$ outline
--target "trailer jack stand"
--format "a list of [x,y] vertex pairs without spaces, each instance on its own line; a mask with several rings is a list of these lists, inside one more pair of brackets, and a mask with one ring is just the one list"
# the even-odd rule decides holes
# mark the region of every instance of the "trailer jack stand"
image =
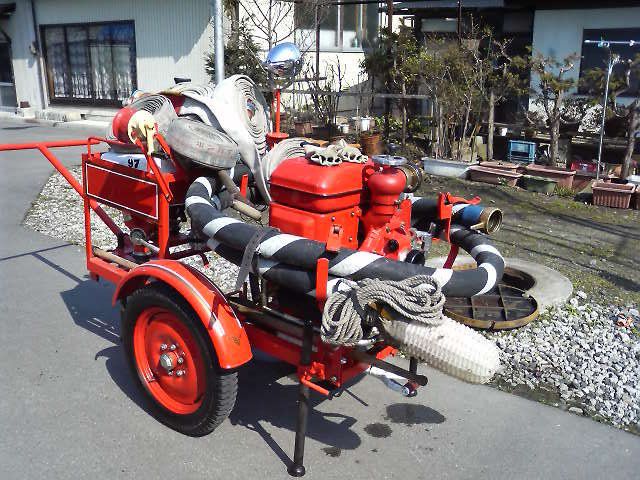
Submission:
[[[310,389],[308,385],[300,379],[298,398],[298,412],[295,441],[293,462],[288,469],[288,473],[294,477],[301,477],[305,475],[304,458],[304,454],[306,434],[309,412]],[[306,366],[310,365],[311,361],[313,337],[313,324],[307,320],[304,328],[303,341],[301,355],[301,365]]]

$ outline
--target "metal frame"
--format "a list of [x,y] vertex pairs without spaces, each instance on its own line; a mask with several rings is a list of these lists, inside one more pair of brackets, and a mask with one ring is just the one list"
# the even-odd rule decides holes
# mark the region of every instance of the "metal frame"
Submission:
[[[105,143],[123,145],[119,142],[91,136],[88,140],[76,140],[0,145],[0,151],[36,149],[42,153],[52,165],[69,183],[83,199],[86,265],[92,279],[96,280],[101,277],[117,285],[114,301],[124,298],[153,278],[169,283],[189,302],[206,326],[219,358],[224,356],[223,368],[236,368],[250,360],[252,346],[297,367],[299,383],[297,421],[293,462],[287,470],[293,476],[304,476],[304,452],[311,390],[327,396],[341,392],[345,382],[361,374],[372,365],[408,379],[414,395],[418,385],[426,385],[427,378],[417,374],[417,361],[411,358],[409,371],[383,361],[397,352],[395,347],[387,345],[378,338],[367,341],[360,347],[333,347],[322,342],[312,316],[302,319],[270,308],[266,301],[266,283],[263,282],[259,301],[249,301],[245,291],[233,292],[225,297],[210,280],[201,273],[174,260],[193,255],[200,255],[209,250],[206,246],[172,254],[169,247],[188,244],[190,240],[181,234],[171,234],[169,226],[169,212],[174,196],[170,185],[190,179],[178,163],[174,161],[176,172],[163,172],[139,140],[137,144],[147,159],[147,171],[131,169],[122,165],[102,160],[99,152],[92,151],[92,147]],[[133,255],[133,241],[129,235],[124,233],[87,190],[88,164],[114,173],[113,182],[124,173],[143,182],[156,184],[156,199],[158,203],[157,236],[157,249],[146,262],[138,263]],[[82,185],[78,181],[50,150],[61,147],[86,146],[86,153],[82,154]],[[91,211],[95,212],[119,240],[115,250],[108,252],[92,246]],[[327,296],[328,260],[324,258],[318,261],[316,272],[316,299],[319,316]],[[224,319],[210,309],[217,301],[226,303],[234,314]],[[166,155],[173,161],[172,153],[161,135],[156,134],[155,139]],[[120,205],[114,205],[125,212],[131,210]],[[113,204],[112,199],[102,200],[105,204]]]

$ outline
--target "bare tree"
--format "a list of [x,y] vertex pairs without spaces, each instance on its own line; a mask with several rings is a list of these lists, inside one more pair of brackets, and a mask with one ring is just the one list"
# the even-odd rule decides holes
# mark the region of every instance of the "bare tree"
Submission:
[[[315,33],[317,24],[322,21],[324,8],[328,4],[328,0],[303,0],[296,2],[289,0],[226,0],[237,6],[239,20],[245,20],[254,35],[254,39],[266,49],[285,41],[295,41],[303,50],[307,49],[312,45],[311,38]],[[306,19],[305,24],[312,28],[297,28],[296,19]]]

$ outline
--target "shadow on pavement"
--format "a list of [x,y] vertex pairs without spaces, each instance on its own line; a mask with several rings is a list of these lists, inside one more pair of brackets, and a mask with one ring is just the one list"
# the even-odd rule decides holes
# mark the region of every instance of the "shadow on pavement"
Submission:
[[[239,391],[236,405],[229,418],[232,424],[241,425],[259,434],[286,466],[292,461],[284,450],[293,453],[294,433],[296,429],[298,383],[287,379],[282,383],[278,381],[296,372],[294,367],[284,363],[254,360],[246,367],[239,371]],[[347,450],[353,450],[360,446],[361,442],[360,436],[351,429],[357,420],[350,416],[339,413],[318,411],[315,407],[322,403],[332,401],[312,392],[310,399],[311,406],[308,424],[307,437],[331,447]],[[291,430],[290,442],[283,448],[274,441],[264,424],[269,424],[274,427]]]
[[[235,407],[228,420],[234,425],[240,425],[259,434],[266,443],[286,466],[292,461],[284,450],[293,451],[297,407],[298,383],[285,378],[295,372],[295,368],[282,362],[254,361],[239,370],[239,391]],[[37,252],[30,252],[33,256],[61,274],[77,283],[74,287],[60,294],[75,324],[114,344],[96,353],[95,359],[106,357],[105,366],[114,383],[138,406],[151,415],[147,400],[132,377],[120,341],[119,313],[112,305],[113,286],[104,282],[97,283],[85,277],[80,278]],[[315,407],[328,399],[316,394],[312,394],[307,436],[331,447],[349,450],[357,448],[361,443],[359,435],[350,429],[357,422],[353,417],[339,413],[318,412]],[[289,443],[282,449],[267,430],[267,425],[289,430],[291,434]],[[348,391],[344,391],[361,403],[365,403]]]

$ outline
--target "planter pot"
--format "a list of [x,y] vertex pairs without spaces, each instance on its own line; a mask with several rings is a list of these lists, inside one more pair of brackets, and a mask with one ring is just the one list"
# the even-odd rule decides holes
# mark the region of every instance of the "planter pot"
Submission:
[[573,183],[573,179],[576,173],[575,171],[571,171],[556,167],[537,165],[533,164],[525,167],[528,174],[551,179],[556,181],[558,186],[568,188],[572,188]]
[[516,185],[518,181],[522,176],[521,174],[510,171],[489,168],[482,166],[474,166],[469,167],[469,173],[471,180],[476,181],[493,184],[500,185],[504,184],[512,187]]
[[312,124],[308,121],[303,121],[305,122],[295,122],[295,130],[296,136],[303,137],[307,136],[312,134],[313,130]]
[[605,206],[615,208],[629,208],[632,196],[636,189],[636,185],[617,184],[601,182],[595,182],[592,184],[593,198],[594,205]]
[[596,176],[595,171],[591,172],[592,171],[576,171],[575,176],[574,174],[572,188],[575,192],[579,192],[591,185],[594,180]]
[[360,141],[362,153],[369,156],[376,155],[382,153],[382,139],[381,134],[377,133],[372,134],[364,134],[360,135]]
[[555,180],[548,178],[529,175],[524,175],[522,178],[522,185],[526,190],[545,194],[550,195],[554,193],[557,183]]
[[439,159],[428,157],[422,157],[424,172],[431,175],[433,175],[454,178],[467,178],[470,164],[465,162],[461,162]]
[[489,161],[487,162],[482,162],[480,166],[484,167],[497,170],[502,170],[512,172],[516,172],[520,165],[514,163],[497,161]]

